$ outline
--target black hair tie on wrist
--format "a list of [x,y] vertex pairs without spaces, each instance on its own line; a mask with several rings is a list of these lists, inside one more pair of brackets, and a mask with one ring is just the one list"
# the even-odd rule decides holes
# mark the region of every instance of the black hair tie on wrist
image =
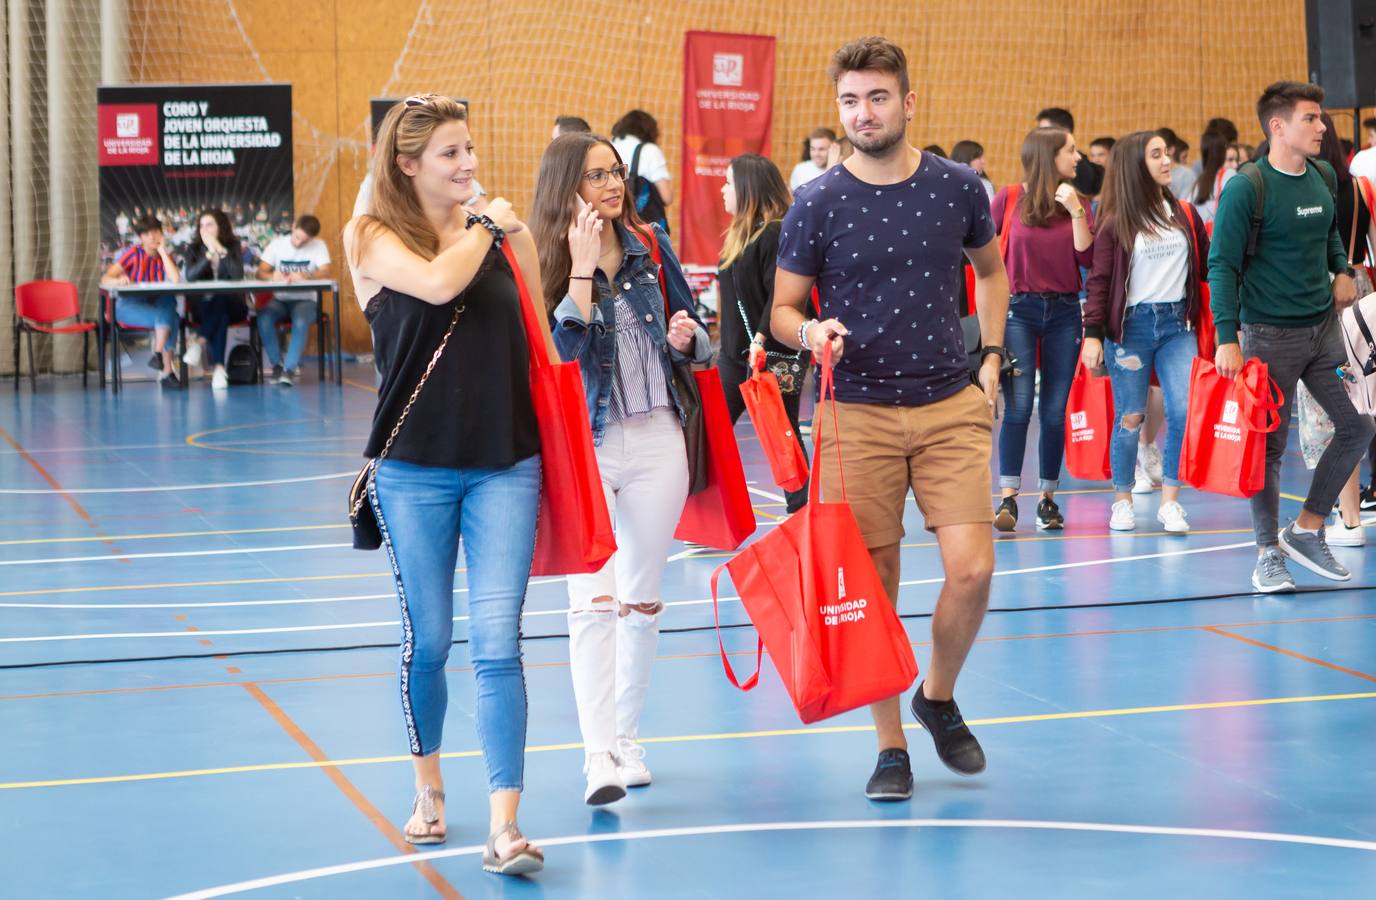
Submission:
[[467,219],[466,228],[471,228],[476,224],[480,225],[484,228],[493,236],[494,246],[500,248],[505,238],[505,232],[486,215],[482,215],[470,214]]

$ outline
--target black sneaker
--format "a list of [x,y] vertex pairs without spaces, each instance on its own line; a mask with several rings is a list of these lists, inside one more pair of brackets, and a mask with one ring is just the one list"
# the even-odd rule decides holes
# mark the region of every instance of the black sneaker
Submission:
[[276,383],[282,376],[284,371],[282,365],[272,365],[271,380]]
[[920,684],[911,702],[911,709],[916,718],[932,736],[938,756],[945,766],[960,775],[974,775],[983,771],[987,765],[985,755],[978,742],[964,722],[958,707],[954,700],[942,703],[929,700],[923,694],[924,683]]
[[1364,486],[1360,493],[1360,511],[1376,511],[1376,481],[1372,485]]
[[911,799],[913,789],[913,779],[908,752],[902,749],[892,748],[880,752],[875,770],[867,784],[865,793],[867,798],[871,800],[892,802]]
[[160,353],[155,352],[150,357],[148,361],[148,368],[161,372],[163,365],[162,357]]
[[1043,497],[1038,505],[1036,512],[1036,526],[1038,530],[1061,530],[1064,526],[1064,520],[1058,506],[1052,499]]
[[159,385],[165,388],[178,388],[181,386],[178,378],[175,372],[168,372],[160,375],[158,381]]
[[1018,513],[1015,495],[1003,499],[997,508],[993,527],[1002,532],[1012,532],[1016,526]]

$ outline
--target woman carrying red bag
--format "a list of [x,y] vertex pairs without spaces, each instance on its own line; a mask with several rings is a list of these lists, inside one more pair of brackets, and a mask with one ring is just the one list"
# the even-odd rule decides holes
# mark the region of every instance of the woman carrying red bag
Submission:
[[[781,222],[793,201],[780,173],[771,160],[756,154],[746,154],[731,160],[722,191],[724,208],[733,218],[724,241],[719,267],[721,348],[717,361],[732,423],[737,421],[746,408],[740,389],[761,356],[769,367],[779,378],[784,409],[805,458],[806,452],[799,431],[799,409],[807,363],[806,352],[793,351],[768,335]],[[806,505],[809,496],[806,484],[799,489],[785,492],[787,512],[791,514]]]
[[1157,517],[1167,532],[1187,534],[1190,527],[1178,499],[1180,490],[1179,464],[1188,410],[1192,361],[1198,350],[1192,327],[1201,307],[1201,281],[1207,277],[1208,239],[1198,217],[1188,214],[1170,192],[1171,159],[1165,141],[1157,132],[1141,131],[1122,138],[1113,146],[1105,179],[1084,316],[1085,338],[1081,358],[1088,369],[1107,363],[1118,420],[1110,453],[1115,495],[1108,526],[1115,531],[1133,531],[1135,524],[1132,492],[1151,375],[1154,370],[1163,388],[1167,427],[1163,467],[1163,499]]
[[[596,573],[569,576],[570,667],[585,750],[586,803],[600,806],[624,798],[628,786],[646,786],[652,781],[637,737],[663,610],[660,588],[668,551],[688,494],[690,480],[683,428],[685,409],[673,379],[672,363],[708,363],[712,348],[706,331],[693,313],[693,299],[666,232],[640,221],[626,195],[627,169],[609,140],[586,133],[566,133],[546,148],[537,179],[532,227],[539,252],[544,299],[555,324],[554,339],[562,358],[580,362],[604,492],[615,527],[617,553]],[[665,299],[647,241],[658,242],[671,314],[666,322]]]

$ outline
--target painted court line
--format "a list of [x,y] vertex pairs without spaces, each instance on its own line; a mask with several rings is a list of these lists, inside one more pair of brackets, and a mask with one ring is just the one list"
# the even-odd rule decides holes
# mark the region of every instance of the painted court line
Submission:
[[[982,819],[888,819],[884,820],[838,820],[830,821],[747,823],[576,835],[551,838],[532,838],[532,843],[543,848],[641,840],[755,833],[772,833],[796,831],[864,831],[880,829],[966,829],[1076,832],[1181,837],[1315,846],[1376,853],[1376,842],[1312,835],[1220,829],[1058,821]],[[176,895],[169,900],[203,900],[304,881],[412,863],[418,859],[431,860],[478,855],[484,851],[484,846],[476,845],[309,869]]]
[[321,544],[187,551],[175,551],[152,553],[120,553],[108,555],[53,558],[41,558],[0,561],[0,566],[15,566],[121,560],[172,558],[232,555],[281,552],[303,551],[352,547],[352,543],[343,542]]
[[311,482],[353,477],[357,474],[356,470],[330,474],[279,479],[216,483],[208,483],[156,486],[50,489],[16,489],[0,488],[0,494],[12,495],[93,494],[113,494],[167,492],[266,486]]
[[[1183,712],[1247,708],[1302,703],[1333,702],[1376,699],[1376,691],[1329,695],[1267,698],[1129,708],[1063,712],[966,720],[969,725],[978,727]],[[311,768],[404,763],[412,760],[409,755],[364,758],[267,763],[188,770],[20,782],[0,783],[0,790],[13,790],[161,780]],[[831,726],[640,738],[642,744],[671,744],[874,732],[873,725]],[[526,753],[558,752],[583,749],[580,742],[527,746]],[[481,750],[441,752],[441,759],[481,759]],[[918,730],[921,726],[907,722],[905,730]]]

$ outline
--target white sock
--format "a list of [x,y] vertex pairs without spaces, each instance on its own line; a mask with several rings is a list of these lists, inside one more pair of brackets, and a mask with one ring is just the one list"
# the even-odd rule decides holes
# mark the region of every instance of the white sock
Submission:
[[1319,529],[1307,529],[1299,526],[1297,520],[1292,526],[1293,531],[1298,534],[1316,534]]

